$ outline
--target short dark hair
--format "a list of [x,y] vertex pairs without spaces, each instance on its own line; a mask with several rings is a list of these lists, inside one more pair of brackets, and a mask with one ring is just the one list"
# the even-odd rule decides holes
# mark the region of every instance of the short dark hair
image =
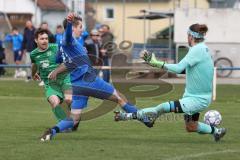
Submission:
[[[200,24],[196,23],[197,24],[193,24],[188,28],[191,30],[198,33],[203,36],[205,36],[207,31],[208,31],[208,27],[204,24]],[[204,40],[204,38],[195,38],[195,42],[200,42]]]
[[34,34],[34,38],[37,39],[39,35],[41,35],[45,34],[49,35],[49,31],[46,29],[38,28],[35,32]]
[[46,24],[48,25],[49,24],[45,21],[44,20],[41,24],[41,25]]
[[57,25],[56,29],[57,28],[63,28],[62,25]]
[[[72,26],[76,26],[79,25],[79,21],[83,22],[82,21],[82,18],[79,16],[74,16],[72,24],[74,25]],[[67,26],[67,19],[66,17],[63,21],[63,26],[65,30]]]
[[12,31],[16,30],[17,32],[18,30],[18,28],[14,26],[13,28],[12,26]]
[[105,27],[109,30],[110,30],[110,26],[106,24],[102,24],[104,25],[101,25],[101,28]]

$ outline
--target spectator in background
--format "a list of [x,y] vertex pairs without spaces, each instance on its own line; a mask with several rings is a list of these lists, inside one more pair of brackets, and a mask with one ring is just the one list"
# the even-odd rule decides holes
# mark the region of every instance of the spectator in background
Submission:
[[[12,31],[10,34],[6,35],[5,40],[6,44],[7,43],[9,42],[12,43],[12,50],[14,54],[14,61],[16,65],[19,65],[21,63],[22,57],[22,46],[23,38],[22,34],[19,33],[18,28],[14,27],[13,26]],[[17,78],[19,74],[22,70],[21,68],[17,68],[15,71],[14,78]]]
[[62,40],[63,36],[63,34],[64,30],[62,25],[57,25],[56,30],[55,39],[57,44],[59,45],[61,40]]
[[55,37],[49,29],[48,23],[46,22],[42,22],[40,26],[41,29],[45,29],[48,30],[49,34],[48,32],[49,39],[49,43],[56,43],[56,41]]
[[[29,21],[26,21],[26,26],[24,30],[23,37],[22,47],[22,51],[25,55],[25,64],[27,65],[31,65],[30,55],[31,51],[33,51],[36,47],[35,41],[34,40],[34,36],[35,28],[32,23],[31,20],[27,20]],[[27,70],[27,80],[25,81],[29,81],[31,78],[31,70],[29,67]]]
[[[103,56],[103,62],[104,66],[108,66],[110,65],[110,61],[112,54],[112,52],[107,51],[108,45],[112,45],[113,39],[114,41],[114,37],[113,35],[110,31],[110,27],[108,25],[104,24],[103,24],[99,30],[99,31],[101,34],[101,41],[102,45],[101,49],[101,53]],[[110,80],[110,70],[103,70],[103,79],[107,82],[111,81]]]
[[98,31],[96,30],[92,30],[90,33],[90,38],[85,41],[85,46],[88,52],[89,57],[92,63],[92,65],[96,66],[97,65],[102,65],[101,60],[102,62],[102,55],[100,53],[100,47],[99,36],[100,36]]
[[[2,40],[0,40],[0,64],[5,64],[5,48],[4,48]],[[0,76],[1,76],[5,74],[5,70],[4,67],[0,67]]]

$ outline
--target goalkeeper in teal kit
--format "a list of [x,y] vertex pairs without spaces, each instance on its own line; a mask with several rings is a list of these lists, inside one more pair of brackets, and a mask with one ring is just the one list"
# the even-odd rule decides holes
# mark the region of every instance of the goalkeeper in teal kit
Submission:
[[203,134],[213,134],[215,141],[219,141],[226,133],[226,128],[217,128],[198,121],[199,119],[200,112],[207,108],[211,104],[212,94],[212,86],[214,67],[208,47],[204,43],[204,37],[208,29],[206,25],[194,24],[189,27],[188,34],[188,43],[191,48],[185,57],[177,64],[168,64],[162,61],[157,60],[154,54],[148,53],[147,51],[143,51],[142,58],[150,65],[154,67],[161,68],[171,72],[179,74],[185,72],[186,74],[186,83],[185,92],[182,99],[180,99],[177,101],[171,101],[164,103],[160,104],[155,107],[142,109],[135,113],[129,113],[119,112],[115,117],[117,121],[123,120],[138,119],[147,118],[153,123],[160,116],[165,113],[173,112],[178,113],[184,113],[184,118],[187,132],[197,132]]

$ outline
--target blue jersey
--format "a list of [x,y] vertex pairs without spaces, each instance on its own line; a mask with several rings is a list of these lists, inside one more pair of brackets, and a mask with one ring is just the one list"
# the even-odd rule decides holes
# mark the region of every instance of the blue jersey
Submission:
[[85,41],[89,35],[87,31],[83,31],[80,37],[76,38],[78,42],[82,45],[84,45]]
[[63,34],[62,33],[58,33],[56,34],[55,35],[55,39],[57,44],[60,45],[61,40],[62,42]]
[[72,23],[69,23],[68,21],[67,27],[64,34],[63,38],[62,43],[59,47],[59,55],[61,55],[61,60],[57,59],[60,61],[62,60],[62,61],[65,65],[70,73],[71,81],[73,83],[77,82],[82,77],[85,75],[85,79],[87,76],[87,79],[94,79],[96,76],[95,70],[93,68],[89,59],[86,48],[75,39],[72,34]]
[[21,49],[22,47],[23,36],[20,34],[16,35],[12,35],[8,34],[5,38],[5,42],[11,42],[12,44],[12,49],[13,51],[17,51]]

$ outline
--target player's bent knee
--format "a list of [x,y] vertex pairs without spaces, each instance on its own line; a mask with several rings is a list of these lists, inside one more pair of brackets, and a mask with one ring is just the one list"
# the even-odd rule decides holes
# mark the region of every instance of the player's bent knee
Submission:
[[49,102],[52,107],[54,108],[58,105],[59,105],[61,101],[60,100],[58,96],[52,95],[54,96],[50,96],[48,99]]
[[65,98],[64,100],[67,105],[70,105],[72,103],[72,99],[70,98]]
[[196,132],[197,131],[197,127],[198,127],[197,123],[193,122],[194,123],[186,124],[186,131],[189,132]]
[[82,110],[83,109],[71,109],[71,114],[76,115],[80,115]]

